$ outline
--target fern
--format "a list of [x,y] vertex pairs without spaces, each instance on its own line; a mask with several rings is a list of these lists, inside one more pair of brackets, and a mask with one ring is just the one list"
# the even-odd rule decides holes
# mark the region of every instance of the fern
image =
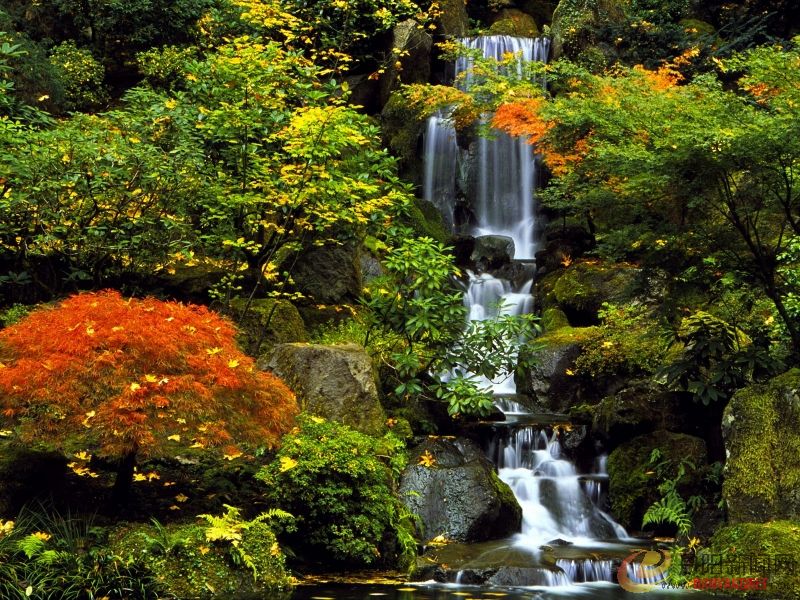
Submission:
[[642,524],[645,526],[649,524],[654,524],[669,523],[677,526],[679,534],[683,535],[687,535],[691,529],[692,523],[688,507],[684,501],[677,492],[673,488],[663,497],[648,508],[643,518]]
[[40,538],[35,535],[31,534],[18,541],[17,546],[20,551],[24,553],[27,558],[31,559],[38,555],[45,548],[45,542]]
[[209,542],[221,541],[240,542],[242,537],[242,532],[245,528],[246,524],[240,517],[240,511],[238,508],[225,504],[226,512],[221,516],[206,514],[199,515],[199,518],[206,520],[209,525],[205,532],[206,538]]

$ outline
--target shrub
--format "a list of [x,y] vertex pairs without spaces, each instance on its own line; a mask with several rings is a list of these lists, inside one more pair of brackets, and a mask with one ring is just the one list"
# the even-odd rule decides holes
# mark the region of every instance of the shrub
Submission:
[[400,450],[401,444],[390,433],[386,438],[378,439],[362,434],[346,426],[314,416],[302,415],[299,419],[300,427],[284,438],[282,447],[275,460],[256,475],[268,485],[266,495],[269,503],[291,513],[297,520],[297,532],[286,537],[290,545],[306,558],[358,565],[370,565],[380,562],[391,563],[397,554],[402,562],[415,554],[415,544],[410,532],[412,528],[410,516],[393,492],[392,472],[399,473],[406,457]]
[[99,108],[107,99],[104,83],[105,72],[103,66],[97,61],[89,50],[77,48],[73,41],[66,41],[56,47],[51,54],[49,60],[59,75],[64,91],[64,107],[68,110],[89,110]]
[[252,359],[242,354],[235,344],[233,325],[207,308],[151,299],[124,299],[116,290],[76,295],[55,306],[36,310],[19,322],[0,332],[0,409],[5,420],[15,419],[16,431],[23,441],[46,441],[69,453],[85,450],[120,461],[117,482],[118,493],[127,491],[137,456],[169,456],[182,447],[219,447],[229,453],[238,451],[233,441],[271,447],[290,426],[297,406],[292,392],[276,377],[256,370]]

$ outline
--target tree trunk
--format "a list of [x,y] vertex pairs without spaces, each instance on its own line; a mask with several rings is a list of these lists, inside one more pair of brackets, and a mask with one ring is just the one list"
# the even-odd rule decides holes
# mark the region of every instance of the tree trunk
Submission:
[[118,464],[116,477],[112,492],[111,500],[113,505],[118,506],[123,506],[129,502],[132,486],[134,472],[136,464],[137,449],[134,449],[121,458]]

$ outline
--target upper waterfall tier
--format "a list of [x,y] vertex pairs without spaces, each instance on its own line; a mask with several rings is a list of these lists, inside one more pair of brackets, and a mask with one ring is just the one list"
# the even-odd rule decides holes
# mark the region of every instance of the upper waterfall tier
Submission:
[[[439,113],[428,121],[425,137],[425,170],[424,197],[439,208],[448,223],[455,229],[465,225],[472,235],[503,235],[514,239],[516,259],[532,259],[536,251],[535,237],[536,233],[534,194],[536,183],[536,163],[533,149],[525,138],[513,138],[497,131],[492,137],[479,137],[467,151],[460,150],[456,142],[456,134],[446,114]],[[517,74],[522,77],[524,61],[546,61],[550,44],[547,38],[520,38],[509,36],[486,36],[459,40],[465,47],[482,51],[484,57],[500,60],[511,54],[518,57]],[[461,57],[456,63],[456,84],[465,90],[471,86],[473,57]],[[459,197],[465,197],[470,216],[461,219],[469,223],[460,223],[456,208]]]

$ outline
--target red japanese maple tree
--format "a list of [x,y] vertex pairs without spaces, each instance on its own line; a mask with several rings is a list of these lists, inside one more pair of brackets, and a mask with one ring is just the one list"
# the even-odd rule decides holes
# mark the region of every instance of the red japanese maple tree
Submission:
[[218,448],[230,453],[237,451],[238,443],[272,447],[293,424],[298,405],[293,394],[278,377],[257,370],[252,359],[244,355],[234,342],[235,327],[223,317],[203,307],[153,299],[124,299],[116,290],[75,295],[57,305],[36,310],[20,322],[0,332],[0,419],[13,426],[23,441],[44,440],[69,453],[84,450],[119,461],[116,495],[127,493],[137,456],[171,456],[182,446]]

